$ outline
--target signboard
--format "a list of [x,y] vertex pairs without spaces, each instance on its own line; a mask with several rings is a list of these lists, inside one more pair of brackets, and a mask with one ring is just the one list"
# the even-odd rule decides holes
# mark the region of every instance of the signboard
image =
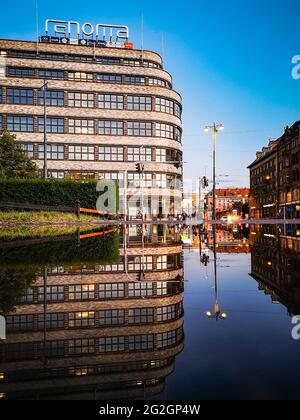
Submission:
[[129,38],[129,27],[122,25],[102,24],[100,23],[95,25],[88,22],[82,24],[75,21],[71,21],[47,19],[45,23],[45,28],[46,36],[51,36],[72,39],[91,39],[97,41],[104,41],[110,43],[127,42]]

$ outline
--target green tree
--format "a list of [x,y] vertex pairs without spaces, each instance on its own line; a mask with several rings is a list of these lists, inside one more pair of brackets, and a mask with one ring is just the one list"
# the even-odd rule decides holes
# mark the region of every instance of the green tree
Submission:
[[0,177],[11,178],[34,178],[38,176],[38,168],[36,164],[29,158],[26,155],[19,144],[16,141],[16,136],[11,134],[8,130],[4,130],[0,132]]

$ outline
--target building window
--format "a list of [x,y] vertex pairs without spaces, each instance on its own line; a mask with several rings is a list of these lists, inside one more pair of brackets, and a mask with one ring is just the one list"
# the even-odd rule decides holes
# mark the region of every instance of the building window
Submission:
[[38,317],[38,328],[39,330],[43,330],[45,328],[49,330],[54,329],[64,329],[64,313],[51,313],[53,314],[46,313],[46,318],[44,314],[39,314]]
[[128,122],[128,136],[134,136],[147,137],[151,137],[152,135],[152,123],[150,122]]
[[69,133],[74,134],[94,134],[94,122],[93,120],[81,119],[69,119]]
[[93,73],[79,72],[68,72],[68,78],[69,80],[78,81],[85,81],[85,82],[89,81],[93,81]]
[[33,288],[27,290],[26,291],[23,295],[21,299],[22,303],[33,303],[34,299],[34,292]]
[[174,126],[167,124],[160,123],[156,123],[156,137],[166,138],[170,139],[174,139]]
[[158,283],[157,284],[157,295],[160,296],[167,296],[169,294],[168,291],[168,283],[166,282],[160,282]]
[[95,326],[95,313],[93,312],[77,312],[75,313],[70,313],[69,316],[69,328],[78,328],[91,327]]
[[124,174],[121,172],[107,172],[105,173],[99,173],[99,179],[104,179],[108,180],[121,181],[124,179]]
[[103,311],[99,311],[99,319],[100,325],[110,325],[108,326],[120,325],[124,324],[125,320],[125,311],[123,310],[107,310]]
[[[148,83],[151,87],[152,86],[167,87],[167,82],[161,79],[154,78],[150,78],[148,79]],[[168,85],[169,87],[169,84]]]
[[[46,120],[46,129],[47,133],[57,133],[61,134],[64,133],[64,119],[62,118],[47,117]],[[44,117],[39,117],[38,120],[38,126],[39,132],[44,132]]]
[[144,174],[143,178],[142,175],[137,173],[129,173],[128,176],[128,187],[131,188],[142,188],[140,187],[150,188],[153,186],[152,175],[153,174],[145,173]]
[[167,188],[167,176],[164,174],[156,174],[156,180],[155,182],[158,188]]
[[[46,294],[47,302],[55,302],[64,301],[64,287],[62,286],[48,286],[47,289]],[[44,287],[39,287],[38,290],[38,301],[43,303],[44,299]]]
[[99,295],[100,299],[113,299],[124,298],[125,294],[125,287],[124,283],[115,283],[111,284],[100,284],[99,287]]
[[182,315],[182,305],[178,304],[180,305],[172,305],[167,307],[157,308],[157,321],[160,322],[165,322],[174,320],[178,318]]
[[124,134],[124,123],[123,121],[111,120],[100,120],[99,123],[99,134],[104,135],[110,135],[123,136]]
[[167,162],[166,161],[166,149],[161,149],[157,148],[156,151],[156,162],[163,163]]
[[129,309],[129,324],[143,324],[152,323],[153,321],[153,308],[144,308],[140,309],[138,308],[136,309]]
[[128,84],[145,84],[146,82],[146,78],[142,76],[129,76],[125,75],[124,81]]
[[98,81],[102,82],[111,83],[122,83],[122,75],[112,74],[99,74],[97,75]]
[[79,301],[84,300],[94,300],[95,298],[95,285],[76,285],[74,286],[69,286],[69,300],[75,300]]
[[[65,59],[65,55],[64,54],[50,53],[39,52],[39,56],[45,59],[58,60],[63,60]],[[36,54],[35,55],[36,57]]]
[[160,270],[166,270],[168,268],[167,265],[167,256],[158,256],[157,261],[157,269]]
[[92,108],[94,108],[94,94],[92,93],[72,92],[68,92],[68,106],[71,107]]
[[121,64],[121,60],[120,58],[112,57],[98,57],[97,56],[96,61],[102,64],[120,65]]
[[137,298],[144,297],[149,297],[153,296],[153,284],[149,282],[150,283],[144,283],[129,283],[128,288],[129,288],[128,293],[129,297]]
[[10,104],[34,105],[34,93],[33,89],[10,88],[7,88],[7,103]]
[[95,160],[95,154],[94,147],[92,146],[69,146],[69,160],[89,161],[91,161]]
[[133,256],[129,256],[128,259],[128,267],[129,271],[140,271],[144,266],[144,269],[148,271],[153,269],[153,257],[151,256],[143,256],[145,257],[139,256],[135,257]]
[[[64,146],[62,145],[48,144],[47,147],[47,159],[52,160],[64,160]],[[39,159],[42,160],[44,159],[44,145],[39,145]]]
[[142,335],[138,336],[129,336],[129,350],[134,351],[138,350],[139,351],[153,350],[154,346],[154,336],[152,335]]
[[33,330],[34,325],[33,320],[34,319],[33,315],[14,315],[12,316],[7,316],[6,319],[6,323],[7,331],[11,332],[12,331],[24,331]]
[[99,108],[102,109],[124,110],[124,98],[123,96],[113,95],[107,95],[99,94],[98,96],[98,100]]
[[27,157],[32,158],[34,157],[34,145],[32,144],[20,144],[20,146],[23,151],[26,155]]
[[93,339],[75,339],[73,340],[69,340],[68,343],[68,354],[70,355],[91,354],[95,353],[95,340]]
[[34,77],[35,75],[35,70],[30,68],[25,68],[9,67],[8,70],[8,75],[11,76],[29,77]]
[[49,341],[45,343],[41,342],[39,346],[39,357],[43,356],[50,357],[60,357],[64,356],[64,341],[62,340],[60,341]]
[[124,161],[124,152],[123,147],[109,147],[111,146],[104,147],[100,146],[99,149],[99,160],[102,161]]
[[[46,105],[49,106],[64,106],[64,92],[62,91],[53,91],[47,90],[46,93]],[[39,90],[38,97],[38,101],[39,105],[44,105],[44,100],[45,94],[44,90]]]
[[64,79],[64,71],[56,70],[39,70],[39,77],[43,79]]
[[182,134],[181,130],[177,127],[175,127],[174,132],[175,136],[175,140],[179,142],[181,142],[181,138]]
[[14,132],[33,132],[34,130],[34,120],[33,116],[12,116],[8,115],[7,118],[7,130]]
[[182,109],[180,105],[176,102],[175,103],[175,116],[176,116],[180,119],[181,119],[182,113]]
[[139,96],[128,96],[128,110],[145,111],[151,111],[152,109],[152,99],[151,97]]
[[183,333],[182,334],[182,329],[178,330],[177,330],[160,334],[157,335],[158,347],[158,349],[166,348],[175,345],[181,341]]
[[6,344],[6,359],[7,361],[16,360],[26,360],[31,359],[35,357],[36,343],[22,343],[10,344]]
[[65,173],[62,171],[49,171],[48,174],[50,178],[57,179],[64,179],[65,177]]
[[139,162],[143,161],[150,162],[152,161],[152,152],[151,148],[139,147],[129,147],[128,150],[128,161]]
[[162,98],[156,98],[156,104],[155,109],[156,111],[170,114],[174,115],[174,102],[170,100]]
[[125,339],[124,335],[119,337],[104,337],[99,339],[99,352],[102,353],[107,353],[120,352],[125,351]]

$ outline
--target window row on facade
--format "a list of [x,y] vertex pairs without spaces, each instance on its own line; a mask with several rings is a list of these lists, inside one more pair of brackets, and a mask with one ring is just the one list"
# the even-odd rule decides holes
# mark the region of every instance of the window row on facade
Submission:
[[181,303],[165,307],[155,308],[116,309],[96,311],[64,313],[51,313],[35,315],[31,314],[27,315],[10,315],[6,317],[7,329],[8,332],[30,331],[48,330],[73,329],[102,327],[113,326],[131,325],[150,324],[175,321],[183,316],[183,307]]
[[70,356],[79,356],[89,354],[117,353],[139,351],[143,352],[150,351],[160,350],[174,347],[183,341],[184,337],[183,327],[166,333],[122,336],[94,338],[88,338],[40,342],[11,343],[6,345],[6,350],[1,356],[2,361],[35,359],[39,359],[42,355],[50,358]]
[[122,363],[115,363],[111,364],[107,363],[97,364],[79,365],[55,367],[55,368],[48,367],[47,370],[33,369],[27,370],[6,372],[3,382],[4,383],[16,381],[32,380],[33,378],[41,380],[41,378],[45,379],[56,378],[76,377],[108,374],[125,373],[141,371],[144,372],[163,368],[172,365],[174,362],[174,357],[166,358],[165,359],[157,360],[138,361]]
[[[93,284],[82,284],[63,286],[47,286],[46,291],[46,301],[49,303],[54,303],[70,301],[86,301],[109,300],[147,298],[172,296],[182,292],[182,288],[179,284],[164,282],[139,282],[137,283],[115,283]],[[34,287],[29,289],[28,289],[22,297],[22,304],[26,303],[30,304],[37,303],[44,303],[45,299],[44,291],[45,287]],[[50,274],[54,273],[52,269]]]
[[131,58],[115,57],[91,55],[86,55],[66,54],[46,52],[39,52],[38,55],[36,51],[14,50],[7,50],[7,56],[10,57],[19,58],[40,59],[44,60],[73,61],[91,63],[105,64],[110,65],[120,65],[137,67],[156,68],[162,69],[162,65],[152,60],[146,59],[139,59]]
[[39,69],[24,67],[7,67],[6,72],[7,77],[30,78],[35,78],[47,80],[63,80],[87,82],[96,82],[114,84],[129,84],[162,87],[172,89],[172,85],[169,81],[159,78],[151,76],[119,74],[113,73],[98,73],[78,71],[69,71],[49,69]]
[[[136,95],[114,94],[86,92],[78,92],[58,90],[47,90],[46,93],[42,90],[36,90],[31,88],[19,87],[7,87],[4,95],[4,88],[0,86],[0,103],[27,105],[44,105],[45,101],[47,106],[60,107],[68,107],[87,108],[92,109],[97,108],[107,110],[151,111],[161,112],[174,115],[180,118],[182,109],[180,104],[176,101],[162,97],[142,95]],[[6,101],[4,99],[6,95]]]
[[[145,137],[155,137],[164,138],[181,142],[181,129],[177,126],[170,124],[155,122],[139,121],[101,120],[72,118],[46,117],[46,132],[56,134],[76,134],[114,136]],[[0,115],[0,129],[6,129],[12,132],[35,132],[44,133],[44,117],[40,116],[36,117],[32,115],[13,115],[7,114],[4,122],[3,115]]]
[[[47,156],[49,160],[67,160],[90,161],[105,161],[128,162],[148,162],[165,163],[178,161],[182,161],[182,154],[172,149],[167,149],[146,147],[142,148],[138,147],[116,146],[80,145],[54,144],[47,144]],[[21,147],[28,157],[36,160],[44,158],[44,145],[37,143],[20,143]]]

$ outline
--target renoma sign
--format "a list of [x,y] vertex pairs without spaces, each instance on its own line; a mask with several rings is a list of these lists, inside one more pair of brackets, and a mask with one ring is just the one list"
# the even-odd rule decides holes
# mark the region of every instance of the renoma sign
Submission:
[[87,22],[82,24],[76,21],[71,21],[47,19],[45,23],[45,27],[46,37],[41,38],[50,38],[54,36],[61,40],[63,39],[70,40],[85,40],[83,39],[98,41],[108,43],[112,43],[127,42],[129,38],[129,28],[123,25],[101,24],[94,24]]

